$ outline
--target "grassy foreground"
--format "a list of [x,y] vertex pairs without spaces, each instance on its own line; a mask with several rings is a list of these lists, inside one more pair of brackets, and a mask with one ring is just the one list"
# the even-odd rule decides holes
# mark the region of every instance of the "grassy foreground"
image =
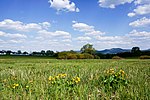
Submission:
[[[79,100],[77,99],[84,100],[98,100],[103,99],[107,100],[112,99],[121,99],[126,100],[128,99],[133,100],[149,100],[150,98],[150,60],[131,59],[115,60],[101,60],[103,59],[97,60],[63,60],[51,59],[37,58],[39,59],[33,58],[18,58],[20,57],[14,58],[4,57],[0,59],[0,100],[55,100],[59,99],[64,100]],[[129,81],[128,86],[120,88],[115,91],[108,91],[106,92],[100,83],[101,83],[100,77],[104,75],[104,71],[113,68],[117,70],[123,69],[127,76],[127,80]]]

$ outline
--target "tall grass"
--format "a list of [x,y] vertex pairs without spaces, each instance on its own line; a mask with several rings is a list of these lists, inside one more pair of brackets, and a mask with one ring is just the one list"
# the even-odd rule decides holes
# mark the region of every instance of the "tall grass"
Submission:
[[[150,60],[127,59],[117,60],[65,60],[49,59],[19,58],[15,59],[9,58],[0,59],[0,99],[5,100],[10,100],[8,99],[17,100],[21,100],[19,99],[28,100],[34,99],[41,100],[52,100],[59,99],[64,100],[77,99],[84,100],[89,99],[93,100],[102,99],[131,99],[150,100],[150,93]],[[128,86],[118,89],[115,93],[110,91],[105,92],[104,88],[100,84],[101,82],[100,77],[104,75],[104,71],[111,68],[118,70],[124,70],[128,77],[129,82]],[[58,79],[57,83],[52,84],[49,79],[49,76],[56,76],[59,74],[68,74],[64,79]],[[65,85],[67,81],[71,82],[74,77],[79,77],[80,81],[72,85]]]

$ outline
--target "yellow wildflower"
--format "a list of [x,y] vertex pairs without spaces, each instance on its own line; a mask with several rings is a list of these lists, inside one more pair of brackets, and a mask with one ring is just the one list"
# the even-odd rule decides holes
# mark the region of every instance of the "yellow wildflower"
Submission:
[[13,86],[18,87],[19,85],[20,84],[15,84],[14,82]]
[[6,86],[9,88],[10,88],[10,86]]
[[76,80],[75,82],[77,83],[80,82]]
[[80,78],[78,77],[77,76],[77,81],[81,82],[80,81]]
[[29,88],[29,86],[26,86],[26,88]]
[[55,76],[56,79],[60,78],[58,77],[60,76]]
[[14,89],[15,89],[15,86],[11,87]]
[[49,76],[48,80],[51,81],[52,80],[52,76]]
[[126,73],[122,70],[120,70],[120,73],[123,75]]

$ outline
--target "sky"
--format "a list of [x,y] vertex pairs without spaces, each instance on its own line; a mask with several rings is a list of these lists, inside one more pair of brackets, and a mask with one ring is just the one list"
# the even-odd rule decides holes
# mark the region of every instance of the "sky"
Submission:
[[51,50],[55,51],[74,50],[79,50],[84,45],[88,43],[92,44],[96,50],[100,50],[114,48],[119,48],[130,49],[133,47],[138,46],[142,50],[150,48],[150,0],[0,0],[0,50],[11,50],[15,51],[19,50],[26,51],[32,51]]

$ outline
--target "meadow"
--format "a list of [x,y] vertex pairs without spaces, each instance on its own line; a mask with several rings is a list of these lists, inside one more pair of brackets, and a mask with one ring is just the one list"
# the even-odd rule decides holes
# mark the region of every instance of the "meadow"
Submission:
[[[135,100],[150,100],[150,60],[132,59],[123,59],[119,60],[107,59],[95,59],[73,60],[62,60],[45,58],[27,57],[0,57],[0,100],[111,100],[109,99],[116,100],[128,100],[126,99]],[[113,91],[110,89],[106,91],[106,86],[101,82],[104,80],[100,79],[105,76],[107,70],[112,69],[115,71],[119,71],[121,70],[125,73],[127,82],[128,82],[126,86],[121,86],[118,84],[119,88]]]

